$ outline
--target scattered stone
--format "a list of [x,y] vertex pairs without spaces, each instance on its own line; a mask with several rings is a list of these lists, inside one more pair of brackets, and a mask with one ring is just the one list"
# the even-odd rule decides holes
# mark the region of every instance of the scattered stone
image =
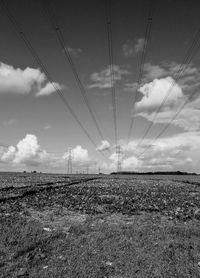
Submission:
[[52,230],[50,228],[44,227],[43,230],[50,232]]
[[114,264],[112,262],[108,261],[104,263],[106,264],[104,265],[111,266]]
[[62,260],[64,260],[64,256],[60,255],[58,258]]
[[43,266],[43,269],[47,269],[48,268],[47,264],[46,266]]

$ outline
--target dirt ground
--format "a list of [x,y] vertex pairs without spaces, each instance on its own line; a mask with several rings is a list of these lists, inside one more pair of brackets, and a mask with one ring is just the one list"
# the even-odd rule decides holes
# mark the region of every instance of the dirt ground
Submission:
[[[20,176],[17,177],[17,183],[4,176],[0,191],[0,277],[82,277],[86,278],[95,277],[125,278],[136,277],[200,277],[200,182],[197,177],[135,177],[89,176],[85,177],[49,176],[32,181],[30,176],[24,177],[20,184]],[[9,182],[5,183],[5,177]]]

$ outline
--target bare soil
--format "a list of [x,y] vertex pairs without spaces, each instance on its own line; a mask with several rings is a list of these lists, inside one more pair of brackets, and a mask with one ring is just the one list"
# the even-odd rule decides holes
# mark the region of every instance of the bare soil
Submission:
[[171,177],[157,176],[153,177],[139,176],[122,177],[102,176],[87,176],[41,175],[35,176],[15,174],[11,178],[5,174],[0,176],[0,277],[79,277],[83,278],[100,277],[120,278],[139,277],[200,277],[200,187],[198,177]]

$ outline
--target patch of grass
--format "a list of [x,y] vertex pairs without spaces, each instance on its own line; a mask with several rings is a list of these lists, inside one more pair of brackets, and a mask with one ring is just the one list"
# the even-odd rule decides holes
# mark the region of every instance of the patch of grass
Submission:
[[[9,216],[1,218],[0,233],[0,277],[30,277],[45,278],[49,277],[96,278],[110,277],[114,278],[145,277],[200,277],[200,271],[197,264],[200,259],[200,226],[198,222],[188,222],[187,225],[183,223],[168,220],[158,214],[146,214],[134,216],[127,216],[120,214],[107,214],[95,216],[81,216],[84,221],[80,221],[80,214],[76,215],[65,210],[60,216],[57,210],[53,217],[54,220],[48,218],[48,214],[53,214],[53,212],[48,210],[41,215],[36,219],[30,215],[10,214]],[[49,229],[44,230],[47,225],[49,220]],[[77,221],[72,221],[72,214]],[[59,222],[59,225],[52,226],[55,223]],[[64,228],[68,225],[67,229],[62,229],[62,224]],[[38,215],[35,210],[34,215]]]
[[[92,278],[98,278],[108,277],[112,278],[147,277],[179,277],[183,278],[190,277],[200,277],[200,268],[198,264],[200,260],[200,239],[199,204],[199,187],[195,184],[188,184],[180,182],[167,180],[111,179],[106,178],[81,184],[77,184],[70,187],[61,187],[51,191],[41,191],[36,194],[15,199],[11,199],[1,203],[0,210],[0,277],[24,277],[45,278],[49,277]],[[18,193],[18,189],[9,189],[11,194]]]

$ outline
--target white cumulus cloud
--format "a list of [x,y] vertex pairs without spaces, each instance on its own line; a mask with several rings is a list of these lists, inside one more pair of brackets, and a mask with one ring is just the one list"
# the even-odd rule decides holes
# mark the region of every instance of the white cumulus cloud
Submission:
[[7,162],[20,164],[28,164],[32,165],[42,163],[45,158],[46,158],[47,154],[45,151],[41,150],[41,149],[36,136],[31,134],[27,134],[24,139],[20,140],[18,144],[16,146],[9,146],[7,150],[2,154],[1,159],[2,161]]
[[58,83],[52,82],[54,83],[49,83],[48,81],[44,87],[39,90],[41,91],[39,91],[34,95],[37,97],[46,96],[50,95],[56,91],[58,88],[60,91],[61,87]]
[[[76,147],[72,148],[71,153],[72,157],[75,162],[81,162],[88,161],[89,159],[89,157],[88,150],[83,148],[81,145],[77,145]],[[67,159],[69,156],[69,152],[67,152],[63,155],[63,159]]]
[[145,118],[149,121],[154,121],[154,123],[169,123],[173,117],[172,124],[180,127],[185,130],[192,131],[196,131],[200,129],[200,98],[198,94],[198,90],[196,89],[186,93],[182,86],[175,82],[172,77],[164,77],[166,78],[155,79],[151,82],[145,84],[139,88],[139,92],[143,95],[140,101],[138,101],[135,105],[136,116],[141,116]]
[[[58,154],[45,151],[39,144],[37,136],[32,134],[28,134],[15,145],[17,146],[0,146],[0,163],[5,166],[7,170],[11,169],[20,170],[26,168],[30,170],[33,167],[40,167],[40,169],[45,169],[45,171],[51,171],[56,172],[54,171],[65,172],[66,170],[66,161],[69,156],[68,152]],[[84,166],[88,165],[94,167],[94,161],[92,161],[89,155],[88,150],[79,145],[75,146],[77,147],[72,148],[72,161],[74,169],[77,167]]]
[[[197,163],[199,159],[200,136],[200,132],[186,132],[178,134],[172,136],[163,138],[159,138],[152,146],[149,150],[144,153],[141,158],[142,162],[143,168],[151,168],[155,170],[160,168],[164,170],[168,169],[171,170],[177,170],[192,171],[194,170],[198,172],[200,171],[200,169]],[[146,139],[143,146],[141,146],[140,151],[142,152],[151,141]]]
[[83,147],[79,145],[77,146],[73,149],[73,154],[75,162],[76,161],[85,161],[89,159],[88,150],[83,148]]
[[148,111],[154,110],[159,107],[164,99],[166,99],[166,100],[162,108],[163,111],[167,107],[176,106],[178,102],[179,103],[182,102],[185,97],[184,96],[181,87],[170,77],[165,77],[167,78],[155,79],[151,82],[146,84],[139,88],[139,92],[143,95],[142,99],[138,102],[137,102],[135,106],[137,111],[145,111],[150,110]]
[[[200,131],[189,131],[166,137],[158,138],[154,143],[152,139],[144,139],[142,143],[138,145],[140,143],[140,139],[138,139],[131,141],[127,145],[126,141],[121,141],[121,147],[123,152],[122,163],[123,170],[140,171],[156,171],[160,170],[164,171],[171,170],[178,171],[176,170],[195,172],[200,172],[199,160],[200,154]],[[114,154],[110,157],[115,163],[115,170],[116,168],[117,156]]]
[[[14,68],[13,66],[5,64],[6,63],[0,63],[0,96],[1,94],[26,95],[31,93],[36,95],[34,96],[46,96],[52,94],[55,90],[52,85],[48,82],[46,77],[45,74],[40,71],[40,69],[36,69],[28,67],[26,69]],[[55,83],[58,88],[62,87],[57,83]]]
[[101,145],[98,146],[97,150],[100,151],[108,150],[109,149],[111,145],[110,144],[107,140],[102,140]]

